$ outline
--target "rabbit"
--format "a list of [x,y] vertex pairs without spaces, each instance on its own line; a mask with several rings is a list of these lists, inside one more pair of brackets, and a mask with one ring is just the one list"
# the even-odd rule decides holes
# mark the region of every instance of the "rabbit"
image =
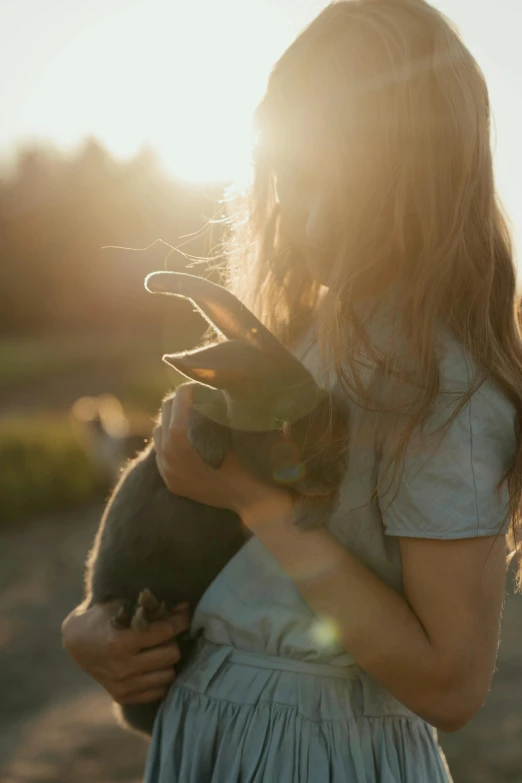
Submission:
[[[231,447],[254,476],[270,485],[284,486],[294,495],[294,526],[304,531],[322,525],[338,504],[340,485],[344,471],[349,418],[346,408],[318,386],[309,371],[230,291],[205,279],[184,273],[154,272],[144,280],[148,291],[190,298],[201,313],[226,340],[187,352],[163,356],[163,360],[180,371],[194,387],[187,435],[192,448],[208,466],[218,470]],[[233,510],[211,507],[171,493],[163,482],[156,463],[152,442],[125,468],[106,505],[87,563],[85,582],[85,606],[117,599],[122,603],[113,624],[137,627],[164,615],[179,602],[188,601],[192,611],[217,575],[253,534]],[[150,736],[160,701],[148,704],[116,706],[117,717],[123,725]],[[196,641],[187,631],[177,637],[181,656],[175,671],[181,671]],[[331,415],[335,440],[323,451],[317,449],[317,436],[323,434]]]

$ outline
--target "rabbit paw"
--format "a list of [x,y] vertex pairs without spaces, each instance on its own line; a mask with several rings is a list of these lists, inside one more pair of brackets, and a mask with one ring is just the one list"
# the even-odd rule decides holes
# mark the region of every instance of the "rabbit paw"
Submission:
[[129,628],[131,623],[132,617],[127,611],[123,603],[119,608],[115,615],[111,619],[111,623],[114,628],[119,629],[124,629]]
[[146,630],[152,622],[167,619],[168,612],[164,601],[160,603],[153,593],[148,588],[144,588],[140,593],[132,613],[129,612],[123,603],[116,613],[111,619],[112,626],[118,629],[132,628],[134,630]]
[[160,602],[152,592],[146,587],[139,595],[136,608],[133,616],[131,620],[130,627],[135,630],[145,630],[153,622],[167,619],[168,615],[167,609],[164,601]]

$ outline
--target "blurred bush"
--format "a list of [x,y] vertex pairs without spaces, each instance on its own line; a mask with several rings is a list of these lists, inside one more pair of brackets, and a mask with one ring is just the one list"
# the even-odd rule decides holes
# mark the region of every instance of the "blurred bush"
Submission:
[[92,371],[113,371],[144,359],[155,357],[156,364],[161,364],[161,347],[158,339],[148,338],[137,339],[133,336],[117,334],[88,333],[90,334],[49,334],[36,337],[5,337],[0,340],[0,389],[13,389],[55,375],[76,373],[85,374],[88,369]]
[[88,458],[73,428],[68,415],[43,415],[39,414],[0,419],[0,520],[5,524],[36,513],[74,508],[90,502],[102,501],[109,490],[107,479]]
[[121,401],[126,410],[144,412],[153,416],[159,411],[162,399],[169,393],[173,391],[180,384],[188,380],[173,368],[169,368],[165,363],[151,362],[144,362],[141,366],[137,366],[128,375],[121,397]]
[[138,377],[142,375],[142,384],[149,383],[158,388],[176,385],[181,376],[173,369],[160,360],[164,353],[190,348],[197,341],[198,333],[184,343],[178,338],[168,342],[157,337],[137,338],[131,335],[93,333],[82,335],[44,335],[40,337],[16,337],[0,339],[0,389],[13,389],[55,375],[76,373],[82,376],[89,372],[123,373],[131,382],[139,385]]
[[0,518],[3,523],[37,513],[70,508],[108,497],[110,483],[86,451],[69,413],[75,400],[85,395],[115,394],[128,414],[156,415],[164,396],[184,378],[161,361],[162,354],[194,348],[208,325],[190,301],[172,297],[153,296],[144,289],[144,276],[160,268],[188,272],[216,279],[218,274],[204,258],[220,259],[222,227],[216,219],[226,183],[213,183],[197,186],[164,174],[152,149],[145,147],[129,161],[116,161],[93,136],[72,155],[37,144],[21,148],[12,175],[0,174]]
[[[144,422],[148,420],[152,431],[153,419],[160,409],[162,399],[186,378],[161,361],[165,346],[161,340],[118,335],[45,335],[39,338],[13,338],[0,340],[0,390],[6,400],[17,399],[17,390],[31,388],[35,403],[0,416],[0,520],[4,523],[37,513],[62,510],[100,501],[107,497],[111,486],[106,474],[88,452],[70,413],[75,399],[68,404],[56,407],[56,384],[60,386],[60,379],[74,378],[72,389],[87,389],[95,374],[101,376],[104,391],[116,394],[128,417],[132,432],[139,422],[140,431],[145,431]],[[45,400],[42,392],[43,384],[51,379],[56,383]]]
[[0,336],[73,332],[79,334],[102,328],[111,331],[157,334],[162,328],[166,316],[171,316],[182,333],[200,328],[200,319],[191,304],[183,300],[153,296],[144,289],[144,277],[154,270],[169,269],[212,277],[214,271],[200,260],[211,254],[214,262],[221,257],[222,224],[214,220],[222,210],[223,184],[194,185],[166,175],[161,169],[152,150],[145,148],[129,161],[116,161],[96,138],[89,138],[72,157],[36,144],[21,150],[12,176],[0,176]]

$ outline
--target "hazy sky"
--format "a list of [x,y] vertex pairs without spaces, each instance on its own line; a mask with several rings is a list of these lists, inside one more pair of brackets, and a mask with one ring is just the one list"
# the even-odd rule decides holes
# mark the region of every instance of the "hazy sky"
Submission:
[[[3,119],[0,128],[0,153],[5,154],[24,138],[45,138],[71,151],[89,132],[98,135],[116,157],[130,157],[146,141],[155,145],[168,171],[195,181],[239,174],[248,149],[250,115],[262,92],[272,63],[296,35],[300,27],[314,17],[327,3],[310,0],[132,0],[0,0],[0,98]],[[522,0],[498,0],[494,3],[477,0],[436,0],[433,4],[445,12],[460,28],[465,41],[483,69],[489,86],[495,124],[495,163],[498,188],[514,226],[517,247],[522,258],[522,157],[519,150],[522,133]]]

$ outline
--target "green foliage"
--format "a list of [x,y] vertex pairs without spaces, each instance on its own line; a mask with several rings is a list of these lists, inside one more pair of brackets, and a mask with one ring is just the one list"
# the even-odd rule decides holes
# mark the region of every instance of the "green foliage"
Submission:
[[153,415],[157,413],[163,399],[168,392],[172,392],[179,384],[187,381],[187,379],[171,367],[162,362],[153,362],[144,361],[140,364],[136,363],[132,371],[127,377],[127,382],[121,400],[125,409],[139,410]]
[[68,417],[41,414],[0,419],[0,517],[3,523],[14,521],[32,514],[77,507],[90,502],[103,500],[109,489],[106,478],[98,472],[88,459]]
[[[132,427],[138,423],[143,430],[152,429],[152,419],[160,409],[162,399],[186,378],[160,360],[165,352],[183,349],[180,337],[177,342],[163,337],[137,339],[134,335],[112,334],[105,336],[86,334],[45,335],[29,338],[19,337],[0,340],[0,390],[4,399],[17,399],[18,391],[23,390],[26,408],[0,416],[0,520],[4,523],[42,512],[56,511],[102,500],[110,489],[105,478],[90,461],[79,438],[68,409],[53,414],[63,381],[70,396],[70,405],[89,388],[90,379],[95,375],[101,380],[103,392],[114,394],[121,402]],[[36,405],[42,412],[34,413]]]
[[97,371],[101,369],[114,370],[118,364],[133,362],[138,363],[143,362],[144,357],[157,356],[156,365],[161,363],[161,347],[158,341],[151,338],[138,341],[135,337],[111,334],[100,336],[90,334],[80,335],[71,334],[59,335],[50,334],[37,337],[3,337],[0,341],[0,389],[14,387],[36,382],[51,375],[78,373],[85,374],[89,367]]

